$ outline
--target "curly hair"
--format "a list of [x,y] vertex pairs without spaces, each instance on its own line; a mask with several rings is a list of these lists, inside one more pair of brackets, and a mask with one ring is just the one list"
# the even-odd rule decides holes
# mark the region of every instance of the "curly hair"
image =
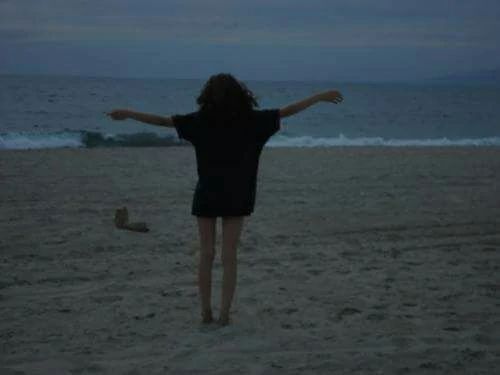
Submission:
[[259,107],[255,95],[247,88],[245,84],[239,81],[230,74],[225,73],[221,73],[211,76],[206,82],[197,99],[197,103],[202,114],[222,120],[234,120],[243,117],[252,111],[254,107]]

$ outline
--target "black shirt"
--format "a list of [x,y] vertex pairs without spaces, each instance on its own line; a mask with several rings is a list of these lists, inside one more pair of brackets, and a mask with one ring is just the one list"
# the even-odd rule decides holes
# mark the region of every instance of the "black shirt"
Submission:
[[[173,122],[179,137],[192,143],[195,148],[197,164],[197,170],[199,179],[193,203],[193,214],[198,215],[217,216],[225,214],[248,214],[253,210],[259,159],[263,147],[269,138],[280,129],[280,122],[279,109],[268,109],[266,110],[253,110],[249,116],[236,122],[220,122],[205,116],[199,111],[186,114],[172,116]],[[203,208],[196,207],[196,201]]]

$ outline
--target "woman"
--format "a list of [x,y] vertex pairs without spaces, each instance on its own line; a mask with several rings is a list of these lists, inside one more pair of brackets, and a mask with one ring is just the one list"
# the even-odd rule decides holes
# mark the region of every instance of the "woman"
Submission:
[[201,302],[202,323],[209,323],[213,321],[211,305],[211,284],[212,266],[215,253],[216,217],[222,217],[222,250],[221,257],[223,266],[222,295],[218,324],[225,325],[229,324],[230,308],[236,286],[237,258],[237,248],[245,216],[249,216],[254,210],[258,164],[262,149],[267,140],[280,129],[280,119],[293,115],[319,102],[339,103],[344,99],[338,91],[328,91],[317,94],[279,109],[255,110],[258,104],[252,92],[242,83],[229,74],[218,74],[211,77],[204,86],[197,100],[198,110],[189,114],[167,117],[121,109],[112,110],[108,115],[115,120],[132,119],[157,126],[174,127],[179,137],[192,143],[195,148],[197,164],[198,180],[193,199],[191,213],[197,217],[200,242],[200,250],[198,274],[198,285]]

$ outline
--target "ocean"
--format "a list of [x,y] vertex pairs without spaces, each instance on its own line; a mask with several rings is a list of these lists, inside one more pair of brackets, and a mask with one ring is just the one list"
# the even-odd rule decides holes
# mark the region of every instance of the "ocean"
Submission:
[[[245,81],[249,88],[256,94],[261,108],[278,108],[323,90],[336,89],[342,92],[345,101],[341,104],[321,103],[295,116],[283,119],[281,130],[268,141],[267,147],[406,146],[500,146],[500,87],[489,85],[397,84],[374,84],[323,82],[279,82]],[[129,79],[45,76],[20,76],[0,75],[0,149],[17,149],[71,147],[166,146],[182,144],[173,129],[162,128],[131,121],[112,121],[103,113],[115,108],[125,108],[165,115],[181,114],[196,110],[196,100],[205,80],[171,79]]]

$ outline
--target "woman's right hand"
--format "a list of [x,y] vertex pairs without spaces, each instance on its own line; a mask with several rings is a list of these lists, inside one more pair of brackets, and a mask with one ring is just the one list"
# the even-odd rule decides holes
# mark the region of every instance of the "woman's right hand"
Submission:
[[341,93],[338,91],[334,90],[330,90],[322,93],[320,95],[321,100],[337,104],[341,103],[343,101],[343,97]]
[[110,117],[114,120],[124,120],[128,118],[129,116],[129,111],[125,109],[115,109],[108,113],[105,114]]

